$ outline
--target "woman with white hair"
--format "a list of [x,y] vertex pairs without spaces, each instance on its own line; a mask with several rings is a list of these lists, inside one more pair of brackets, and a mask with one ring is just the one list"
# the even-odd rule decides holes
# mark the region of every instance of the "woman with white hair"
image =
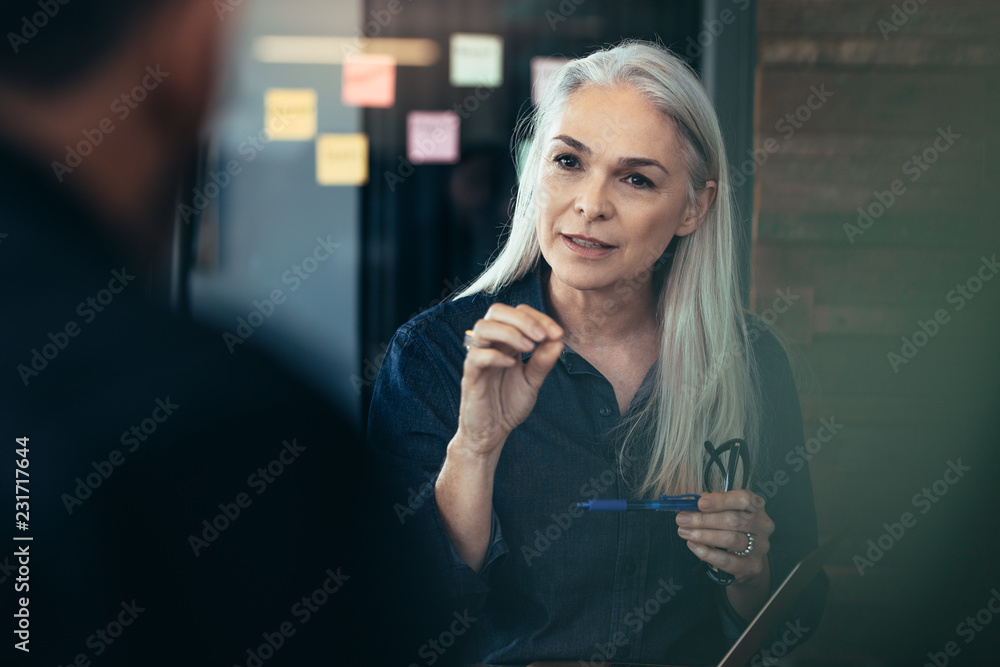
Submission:
[[[693,72],[682,61],[653,43],[627,42],[569,63],[556,74],[528,127],[530,146],[524,158],[510,234],[502,250],[483,274],[453,300],[430,309],[400,328],[384,358],[370,411],[369,439],[406,499],[395,498],[398,518],[417,533],[446,591],[478,620],[467,631],[461,654],[473,661],[522,664],[539,659],[703,662],[717,660],[797,560],[816,547],[816,525],[808,470],[783,470],[784,457],[803,444],[801,413],[785,353],[776,339],[743,311],[739,290],[735,220],[721,132],[712,105]],[[575,503],[600,498],[650,498],[658,494],[699,493],[698,511],[585,513]],[[706,441],[718,445],[734,437],[749,443],[748,488],[722,491],[721,476],[706,468]],[[827,583],[821,575],[795,611],[809,627],[822,607]],[[765,501],[754,489],[779,473],[784,484]]]

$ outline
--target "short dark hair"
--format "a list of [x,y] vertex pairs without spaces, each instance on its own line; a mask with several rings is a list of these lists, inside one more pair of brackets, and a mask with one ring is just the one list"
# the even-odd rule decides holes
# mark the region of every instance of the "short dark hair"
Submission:
[[175,0],[4,0],[0,5],[0,32],[4,42],[0,47],[0,79],[18,86],[42,89],[58,87],[79,79],[93,70],[106,58],[110,56],[139,21],[166,2]]

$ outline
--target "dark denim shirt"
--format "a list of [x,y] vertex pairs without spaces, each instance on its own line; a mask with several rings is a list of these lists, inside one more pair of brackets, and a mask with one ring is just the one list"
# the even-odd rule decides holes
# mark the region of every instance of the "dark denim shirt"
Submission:
[[[463,336],[496,300],[513,306],[523,303],[549,313],[539,269],[495,296],[481,294],[438,305],[401,326],[391,342],[380,369],[369,416],[368,435],[385,471],[397,516],[419,542],[455,611],[476,619],[453,652],[469,663],[523,664],[542,659],[704,664],[717,662],[746,625],[730,605],[723,589],[708,579],[700,562],[676,533],[675,513],[661,512],[583,513],[574,503],[587,499],[635,497],[629,468],[639,464],[633,457],[620,466],[616,441],[608,431],[622,420],[612,385],[588,361],[567,346],[543,385],[531,415],[508,436],[495,475],[492,530],[484,567],[477,574],[457,556],[443,527],[433,498],[433,482],[457,427],[464,356]],[[762,455],[755,477],[757,484],[773,480],[776,469],[784,469],[788,480],[771,496],[755,488],[767,501],[766,510],[776,525],[770,552],[773,591],[799,559],[816,547],[816,523],[809,471],[786,466],[783,458],[803,443],[803,427],[797,395],[784,350],[770,332],[754,327],[752,334],[763,390],[763,426]],[[782,623],[764,645],[767,649],[783,632],[799,641],[814,628],[826,598],[827,582],[822,574],[787,617],[799,630],[790,635]],[[651,369],[628,410],[634,410],[648,399],[652,384]]]

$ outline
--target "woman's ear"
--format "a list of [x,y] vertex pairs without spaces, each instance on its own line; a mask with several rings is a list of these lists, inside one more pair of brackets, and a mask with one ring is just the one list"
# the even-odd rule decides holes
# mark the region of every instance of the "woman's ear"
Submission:
[[707,216],[708,212],[715,200],[718,188],[716,181],[707,181],[704,187],[696,192],[695,202],[689,206],[684,220],[675,233],[676,236],[683,236],[691,233],[701,226]]

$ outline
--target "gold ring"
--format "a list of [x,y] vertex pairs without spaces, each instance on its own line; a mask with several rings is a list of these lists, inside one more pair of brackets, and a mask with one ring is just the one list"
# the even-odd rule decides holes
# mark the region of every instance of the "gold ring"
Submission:
[[475,343],[472,338],[474,333],[472,330],[466,330],[463,340],[463,344],[467,352],[469,351],[471,347],[483,348],[487,348],[490,346]]

